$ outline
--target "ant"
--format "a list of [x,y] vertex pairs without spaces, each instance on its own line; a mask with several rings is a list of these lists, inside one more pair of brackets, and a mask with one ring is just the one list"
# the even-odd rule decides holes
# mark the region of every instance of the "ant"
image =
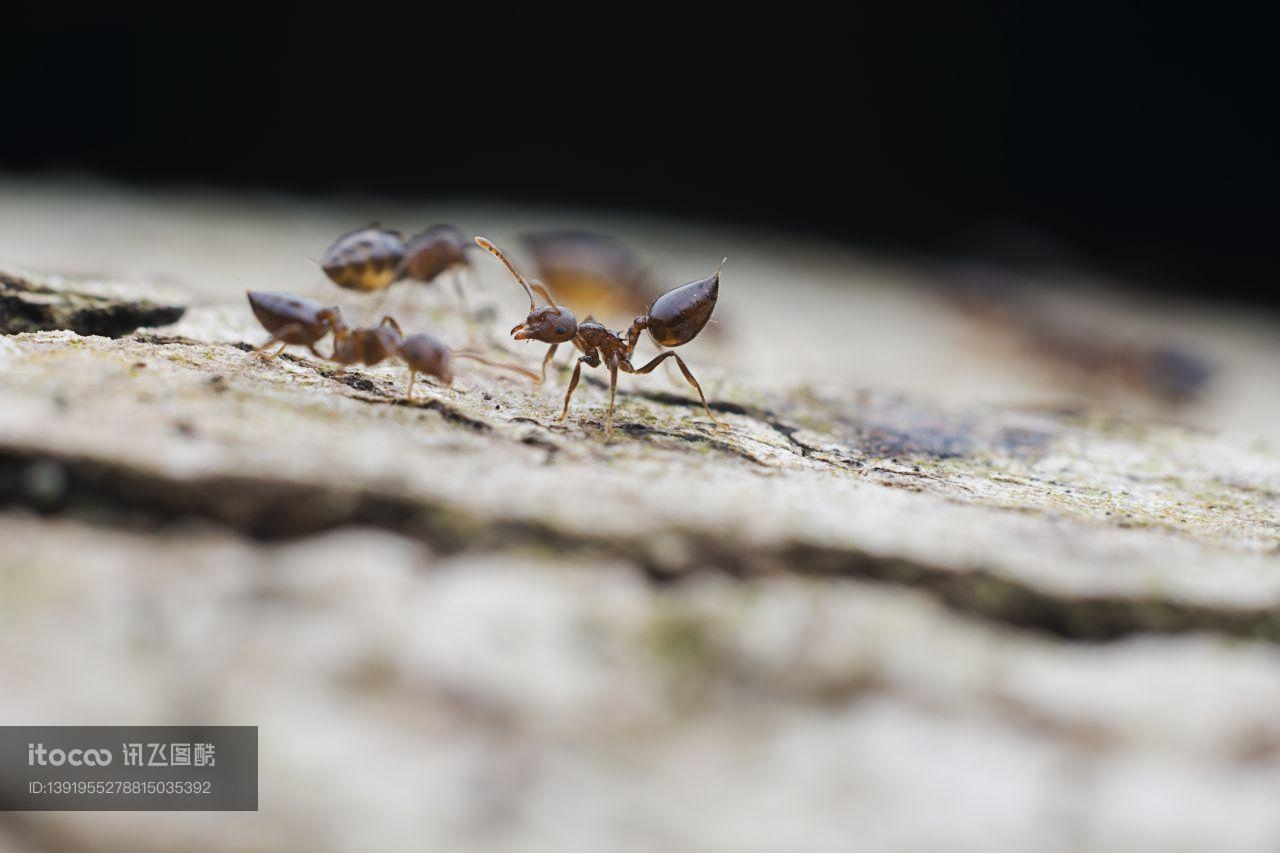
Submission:
[[[273,337],[254,350],[259,353],[279,341],[283,346],[267,358],[276,358],[290,344],[304,345],[317,357],[337,363],[342,368],[352,364],[375,365],[396,356],[411,369],[405,399],[413,402],[413,389],[418,372],[433,376],[449,386],[453,380],[452,359],[470,359],[494,368],[514,371],[536,381],[537,375],[519,366],[491,361],[473,352],[451,350],[440,340],[426,333],[419,333],[406,337],[398,322],[392,316],[384,316],[378,326],[349,329],[338,307],[326,307],[315,301],[287,294],[250,291],[247,295],[255,316]],[[314,346],[330,332],[334,335],[333,353],[327,357]]]
[[454,351],[433,335],[418,333],[405,337],[402,328],[392,316],[384,316],[378,326],[335,331],[334,351],[330,359],[344,368],[350,364],[376,365],[389,358],[398,357],[410,370],[405,399],[412,403],[414,386],[418,372],[434,376],[446,385],[451,385],[453,380],[452,359],[470,359],[494,368],[513,371],[536,381],[536,374],[520,366],[492,361],[470,351]]
[[[707,324],[717,301],[720,276],[724,261],[712,276],[670,289],[655,299],[645,315],[636,317],[626,335],[612,331],[590,318],[579,323],[569,308],[557,305],[549,290],[541,282],[525,280],[512,263],[491,241],[477,235],[475,243],[500,260],[530,297],[530,311],[524,323],[514,326],[510,333],[517,340],[538,340],[551,345],[543,361],[541,382],[545,380],[547,367],[561,343],[572,342],[585,354],[577,360],[559,420],[567,418],[570,400],[578,384],[583,363],[595,368],[604,362],[610,372],[610,403],[606,423],[606,437],[611,436],[618,371],[646,375],[668,358],[674,358],[686,380],[697,392],[708,416],[714,423],[720,424],[710,410],[701,387],[681,357],[671,349],[664,351],[640,368],[633,367],[630,360],[642,331],[647,329],[654,342],[663,347],[675,347],[690,342]],[[538,307],[534,295],[535,291],[549,303],[547,307]]]
[[[397,281],[410,280],[430,284],[446,273],[471,269],[465,250],[474,248],[455,227],[446,224],[432,225],[406,242],[400,232],[383,228],[376,223],[341,236],[329,247],[320,263],[322,270],[339,287],[362,292],[384,291]],[[465,317],[470,315],[460,277],[455,277],[455,285],[458,299]]]

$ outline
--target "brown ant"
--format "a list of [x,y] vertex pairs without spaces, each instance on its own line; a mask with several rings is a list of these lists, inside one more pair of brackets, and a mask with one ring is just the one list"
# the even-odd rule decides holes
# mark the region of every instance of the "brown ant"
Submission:
[[466,252],[475,248],[455,227],[445,224],[432,225],[406,242],[398,231],[383,228],[375,223],[342,236],[329,247],[320,263],[322,269],[333,282],[344,288],[361,292],[382,292],[384,297],[377,302],[380,307],[389,287],[397,281],[408,280],[429,284],[447,273],[455,273],[454,280],[456,294],[463,316],[470,326],[471,313],[463,287],[462,273],[473,269]]
[[[610,370],[610,402],[606,425],[606,436],[611,435],[618,371],[646,375],[667,358],[674,358],[686,380],[696,389],[709,419],[720,424],[709,408],[700,385],[680,356],[672,350],[666,350],[640,368],[633,367],[630,360],[642,331],[647,329],[655,342],[663,347],[674,347],[690,342],[708,322],[717,301],[721,265],[712,276],[668,290],[653,301],[646,314],[635,318],[625,337],[590,319],[579,323],[569,308],[558,306],[546,287],[539,281],[528,282],[498,248],[485,237],[476,236],[476,243],[501,261],[524,289],[532,304],[526,321],[513,327],[511,333],[516,340],[538,340],[551,345],[543,361],[541,381],[545,381],[546,370],[560,343],[572,342],[585,353],[577,360],[559,420],[567,418],[570,400],[579,381],[582,365],[597,367],[603,362]],[[534,297],[535,291],[550,304],[539,308]]]
[[390,316],[384,316],[378,326],[356,328],[335,336],[335,345],[331,360],[340,365],[340,373],[350,364],[376,365],[389,358],[399,357],[409,367],[410,373],[406,391],[406,400],[412,403],[414,385],[419,372],[435,377],[446,385],[452,385],[453,375],[450,349],[432,335],[421,333],[405,338],[398,322]]
[[344,367],[355,363],[372,366],[390,358],[397,357],[406,364],[410,372],[405,398],[412,403],[414,386],[418,372],[434,376],[446,385],[451,385],[453,380],[452,359],[471,359],[494,368],[513,371],[534,380],[538,378],[536,374],[520,366],[492,361],[470,351],[454,351],[434,336],[426,333],[418,333],[405,337],[402,329],[394,317],[384,316],[378,326],[335,331],[335,345],[331,360]]
[[[468,359],[499,369],[511,370],[536,380],[537,374],[519,366],[491,361],[473,352],[453,351],[432,335],[420,333],[405,337],[399,323],[391,316],[384,316],[377,327],[348,328],[339,308],[326,307],[315,301],[287,294],[251,291],[247,295],[255,316],[273,337],[254,351],[259,352],[278,342],[283,345],[268,358],[278,357],[289,344],[303,345],[319,358],[335,362],[344,368],[352,364],[375,365],[389,358],[398,357],[410,368],[406,399],[412,401],[413,388],[418,372],[433,376],[448,386],[453,381],[452,359]],[[334,348],[330,357],[320,353],[314,346],[329,333],[334,334]]]

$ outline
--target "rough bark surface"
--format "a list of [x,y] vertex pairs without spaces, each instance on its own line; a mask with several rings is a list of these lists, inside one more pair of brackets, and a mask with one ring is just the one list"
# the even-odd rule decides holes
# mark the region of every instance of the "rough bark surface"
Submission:
[[[278,253],[315,256],[338,231],[322,213],[299,214],[301,236],[244,207],[170,200],[114,201],[123,232],[169,212],[170,240],[153,257],[189,260],[157,289],[155,271],[49,239],[0,244],[0,256],[29,267],[116,265],[134,292],[4,267],[0,371],[0,718],[9,722],[249,722],[262,726],[261,813],[252,821],[193,815],[0,815],[0,850],[349,849],[365,846],[375,825],[382,849],[838,850],[935,848],[985,850],[1276,849],[1280,829],[1280,464],[1273,425],[1237,413],[1274,406],[1277,334],[1268,321],[1173,308],[1155,319],[1106,294],[1017,294],[1018,316],[1052,317],[1060,346],[1036,353],[1008,313],[960,311],[940,276],[727,233],[687,236],[652,223],[629,226],[677,283],[728,253],[719,332],[689,349],[723,429],[709,422],[678,375],[623,376],[613,441],[601,435],[605,395],[598,376],[580,390],[568,421],[556,423],[567,367],[542,387],[467,365],[452,388],[423,382],[407,403],[403,367],[336,370],[302,350],[266,362],[248,350],[265,338],[242,301],[245,287],[287,289],[335,299],[304,268],[270,283]],[[501,340],[521,305],[497,271],[485,269],[481,346],[534,367],[542,351]],[[459,344],[468,337],[446,298],[430,292],[391,297],[388,309]],[[211,218],[248,223],[234,252],[210,251]],[[26,332],[23,305],[76,305]],[[33,211],[61,211],[62,196],[20,187]],[[466,212],[501,240],[516,216]],[[1138,361],[1172,340],[1192,355]],[[862,333],[831,334],[840,317]],[[379,312],[347,301],[360,320]]]

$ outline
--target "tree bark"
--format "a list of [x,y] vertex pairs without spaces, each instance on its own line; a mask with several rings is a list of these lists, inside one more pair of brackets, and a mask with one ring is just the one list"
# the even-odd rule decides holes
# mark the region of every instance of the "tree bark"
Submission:
[[[15,270],[0,274],[5,337],[0,338],[0,684],[0,718],[19,722],[241,722],[262,726],[260,821],[222,824],[213,816],[120,815],[109,843],[130,849],[333,848],[377,825],[388,849],[618,849],[834,849],[859,839],[871,847],[975,849],[1275,849],[1280,832],[1280,461],[1266,436],[1211,429],[1214,382],[1244,383],[1262,395],[1271,381],[1221,350],[1203,403],[1154,399],[1128,374],[1088,373],[1095,390],[1014,405],[995,392],[972,400],[858,384],[823,372],[831,358],[878,357],[837,340],[806,341],[806,328],[848,308],[848,293],[815,287],[779,317],[777,283],[736,271],[731,245],[722,293],[727,340],[700,342],[691,362],[724,428],[710,422],[679,375],[622,376],[613,440],[603,438],[605,385],[589,371],[565,422],[556,422],[570,362],[563,360],[544,388],[464,361],[452,388],[423,381],[408,403],[403,366],[338,370],[298,348],[268,360],[249,351],[265,339],[243,301],[243,285],[177,287],[189,306],[135,281],[127,291]],[[0,849],[103,849],[96,816],[0,813]],[[501,340],[519,314],[494,269],[480,346],[534,368],[543,351]],[[994,337],[1015,318],[975,319],[926,286],[899,297],[855,281],[868,311],[899,298]],[[420,292],[393,309],[460,345],[468,335],[443,298]],[[785,371],[745,370],[774,340],[764,305],[790,347]],[[847,262],[815,247],[789,256],[799,273]],[[1059,348],[1025,356],[1048,372],[1083,369]],[[1197,341],[1228,333],[1234,319],[1208,318]],[[1099,347],[1119,364],[1140,350]],[[691,252],[671,264],[698,274]]]

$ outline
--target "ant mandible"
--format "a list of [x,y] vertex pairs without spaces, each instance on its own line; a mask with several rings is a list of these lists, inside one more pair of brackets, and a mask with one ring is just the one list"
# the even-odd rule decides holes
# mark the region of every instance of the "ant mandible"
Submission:
[[[675,347],[690,342],[709,321],[717,300],[720,274],[724,261],[712,276],[668,290],[653,301],[646,314],[635,318],[625,337],[589,318],[581,323],[567,307],[557,305],[549,290],[540,281],[527,282],[507,257],[488,239],[477,235],[475,242],[500,260],[530,297],[530,312],[524,322],[513,327],[511,333],[516,340],[538,340],[551,345],[543,360],[541,382],[545,380],[547,367],[560,344],[572,341],[584,354],[577,360],[559,420],[567,418],[570,400],[578,384],[583,363],[593,368],[605,363],[610,372],[610,401],[606,424],[606,437],[611,436],[618,372],[647,374],[668,358],[674,358],[686,380],[696,390],[708,416],[715,423],[720,424],[710,410],[700,385],[683,360],[672,348],[664,351],[640,368],[633,367],[630,360],[643,330],[648,330],[656,344],[666,347]],[[547,306],[539,308],[534,297],[535,291],[547,301]]]

